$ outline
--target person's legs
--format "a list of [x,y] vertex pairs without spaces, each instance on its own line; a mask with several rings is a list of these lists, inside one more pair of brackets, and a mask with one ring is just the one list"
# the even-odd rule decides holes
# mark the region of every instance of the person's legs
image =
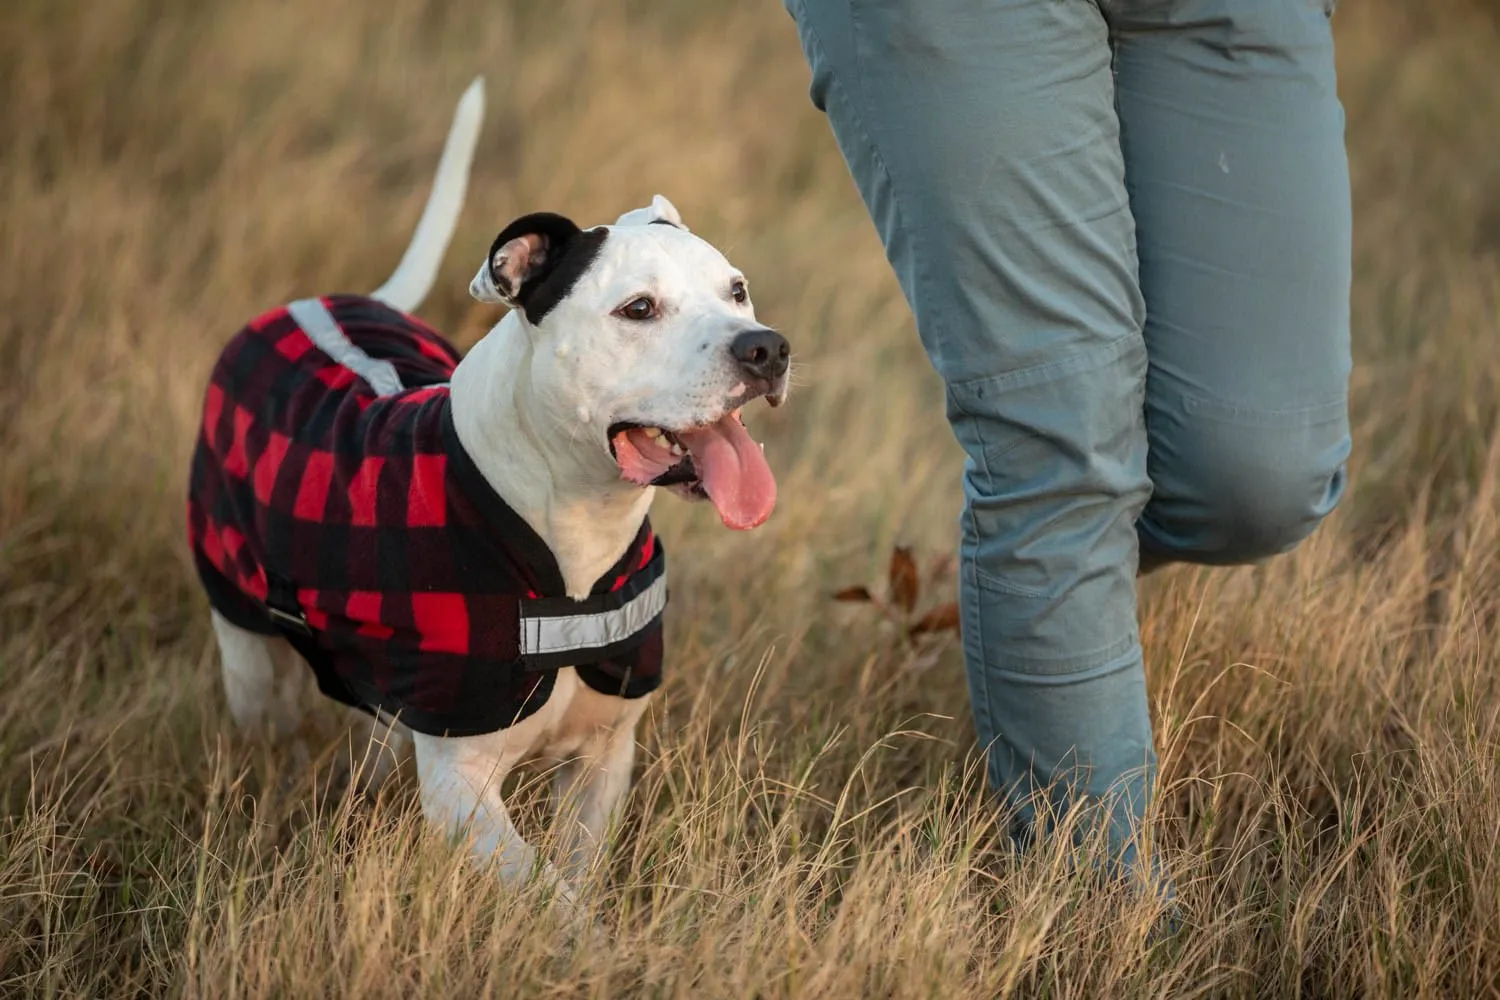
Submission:
[[1349,371],[1350,191],[1329,21],[1322,0],[1105,0],[1115,45],[1116,97],[1147,312],[1149,472],[1156,489],[1139,523],[1143,562],[1243,563],[1286,551],[1310,533],[1341,499],[1350,444],[1346,402]]
[[1059,806],[1082,797],[1102,805],[1113,847],[1134,854],[1131,835],[1149,792],[1154,759],[1136,617],[1137,518],[1149,494],[1144,416],[1144,307],[1137,280],[1135,238],[1120,150],[1106,26],[1096,5],[1080,0],[787,0],[813,71],[812,100],[824,110],[916,318],[922,342],[947,385],[948,417],[967,455],[962,533],[962,627],[976,729],[988,753],[990,782],[1020,808],[1017,835],[1024,839],[1036,817],[1026,800],[1040,787],[1053,787]]

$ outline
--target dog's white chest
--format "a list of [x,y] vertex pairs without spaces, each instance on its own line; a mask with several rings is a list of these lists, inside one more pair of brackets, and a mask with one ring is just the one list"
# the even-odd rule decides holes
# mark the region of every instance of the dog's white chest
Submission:
[[601,743],[622,727],[632,728],[646,707],[647,697],[627,699],[598,692],[583,683],[574,669],[569,667],[557,671],[552,691],[545,705],[532,716],[506,731],[529,745],[524,753],[527,758],[559,761],[595,752]]

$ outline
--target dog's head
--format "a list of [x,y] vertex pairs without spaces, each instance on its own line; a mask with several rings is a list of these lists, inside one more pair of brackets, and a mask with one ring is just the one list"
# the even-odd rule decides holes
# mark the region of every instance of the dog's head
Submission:
[[521,217],[501,231],[469,288],[474,299],[510,305],[533,342],[532,389],[552,412],[567,415],[568,423],[554,431],[583,447],[598,447],[598,460],[639,486],[662,485],[685,497],[710,499],[728,527],[748,530],[766,521],[775,505],[776,485],[759,444],[752,440],[741,421],[741,408],[762,397],[775,407],[787,396],[790,345],[779,333],[757,322],[745,277],[716,248],[689,232],[672,203],[657,194],[651,205],[623,214],[614,225],[583,230],[561,215],[542,213]]

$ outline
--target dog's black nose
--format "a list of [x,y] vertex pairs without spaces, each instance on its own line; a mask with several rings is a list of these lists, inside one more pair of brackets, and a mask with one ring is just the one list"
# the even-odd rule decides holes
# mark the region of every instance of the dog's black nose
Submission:
[[785,374],[788,368],[790,349],[788,341],[776,331],[765,328],[744,331],[736,336],[730,346],[731,353],[745,373],[755,378],[774,380]]

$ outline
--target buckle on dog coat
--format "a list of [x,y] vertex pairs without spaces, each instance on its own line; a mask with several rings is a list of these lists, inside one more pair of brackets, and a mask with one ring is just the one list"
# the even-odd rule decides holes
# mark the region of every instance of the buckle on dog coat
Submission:
[[274,623],[283,629],[292,631],[303,636],[312,636],[314,633],[296,597],[295,586],[288,580],[273,573],[267,573],[267,594],[264,604],[265,610]]

